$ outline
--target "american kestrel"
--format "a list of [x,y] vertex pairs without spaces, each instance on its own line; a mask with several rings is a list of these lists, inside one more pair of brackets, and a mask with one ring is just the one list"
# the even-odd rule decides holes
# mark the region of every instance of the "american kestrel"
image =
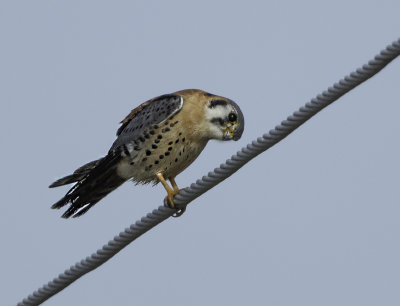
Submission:
[[[117,133],[117,138],[106,156],[97,160],[90,162],[79,168],[74,173],[52,183],[49,187],[55,187],[75,183],[63,198],[54,204],[51,208],[58,209],[69,203],[71,207],[61,216],[65,218],[81,216],[105,196],[129,179],[137,183],[162,183],[167,192],[167,201],[170,207],[174,207],[173,197],[180,191],[174,178],[191,164],[199,155],[210,139],[225,140],[237,140],[241,137],[244,127],[244,117],[238,105],[230,99],[208,93],[202,90],[188,89],[160,96],[145,102],[131,111],[129,115],[122,121]],[[172,188],[168,185],[167,180],[171,182]]]

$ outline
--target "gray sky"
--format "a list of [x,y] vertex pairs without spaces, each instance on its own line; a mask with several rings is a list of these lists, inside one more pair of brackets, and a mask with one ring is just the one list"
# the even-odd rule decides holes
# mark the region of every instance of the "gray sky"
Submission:
[[[185,187],[224,161],[243,146],[272,128],[300,106],[348,73],[366,62],[384,47],[400,36],[399,1],[170,1],[4,1],[0,1],[0,130],[2,143],[0,184],[2,197],[0,220],[1,259],[0,264],[1,305],[14,304],[79,260],[95,251],[120,231],[160,204],[165,194],[163,187],[137,186],[127,183],[98,204],[82,218],[66,220],[60,218],[61,212],[49,209],[68,189],[62,188],[51,190],[46,188],[53,180],[106,153],[114,140],[119,121],[138,104],[154,96],[187,88],[199,88],[234,99],[241,107],[246,119],[245,131],[240,142],[224,143],[211,142],[195,163],[177,178],[178,185]],[[168,220],[130,245],[106,264],[85,276],[49,300],[48,305],[400,305],[400,213],[399,162],[400,62],[398,58],[375,77],[342,98],[296,131],[284,141],[251,162],[233,176],[191,204],[183,217]]]

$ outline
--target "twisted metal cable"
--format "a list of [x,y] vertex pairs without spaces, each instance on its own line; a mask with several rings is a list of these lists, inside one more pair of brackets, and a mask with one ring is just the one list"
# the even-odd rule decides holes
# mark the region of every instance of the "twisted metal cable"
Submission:
[[[183,209],[192,201],[230,176],[252,159],[283,139],[301,125],[327,106],[354,88],[370,78],[382,69],[400,54],[400,38],[379,53],[375,58],[339,81],[299,109],[273,129],[239,151],[219,167],[181,191],[174,200],[177,207]],[[110,259],[131,242],[174,214],[176,211],[167,207],[161,206],[126,229],[96,252],[77,263],[37,290],[22,301],[17,305],[38,305],[65,288],[83,275],[93,270]]]

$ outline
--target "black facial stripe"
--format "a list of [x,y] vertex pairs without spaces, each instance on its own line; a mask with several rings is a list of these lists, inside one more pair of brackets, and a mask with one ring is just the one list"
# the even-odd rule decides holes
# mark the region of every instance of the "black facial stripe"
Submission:
[[227,101],[223,100],[213,100],[211,101],[210,102],[210,103],[208,107],[211,108],[213,108],[217,106],[225,106],[229,103]]
[[212,123],[219,123],[222,127],[224,124],[224,120],[222,118],[218,117],[215,117],[210,120]]

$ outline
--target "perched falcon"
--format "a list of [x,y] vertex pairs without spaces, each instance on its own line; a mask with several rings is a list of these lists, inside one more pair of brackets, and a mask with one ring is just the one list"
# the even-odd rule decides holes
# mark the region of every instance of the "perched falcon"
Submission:
[[[131,178],[135,183],[162,183],[167,192],[167,201],[170,206],[174,207],[173,197],[180,191],[175,181],[175,177],[193,162],[204,148],[210,139],[225,140],[237,140],[241,137],[244,127],[244,117],[238,105],[230,99],[208,93],[202,90],[188,89],[160,96],[145,102],[133,110],[123,121],[117,132],[117,138],[106,156],[97,160],[90,162],[79,168],[72,174],[60,179],[53,183],[48,187],[55,187],[75,183],[63,198],[54,204],[51,208],[58,209],[70,203],[70,206],[62,216],[65,218],[81,216],[105,196]],[[167,179],[171,182],[172,187],[168,186]]]

